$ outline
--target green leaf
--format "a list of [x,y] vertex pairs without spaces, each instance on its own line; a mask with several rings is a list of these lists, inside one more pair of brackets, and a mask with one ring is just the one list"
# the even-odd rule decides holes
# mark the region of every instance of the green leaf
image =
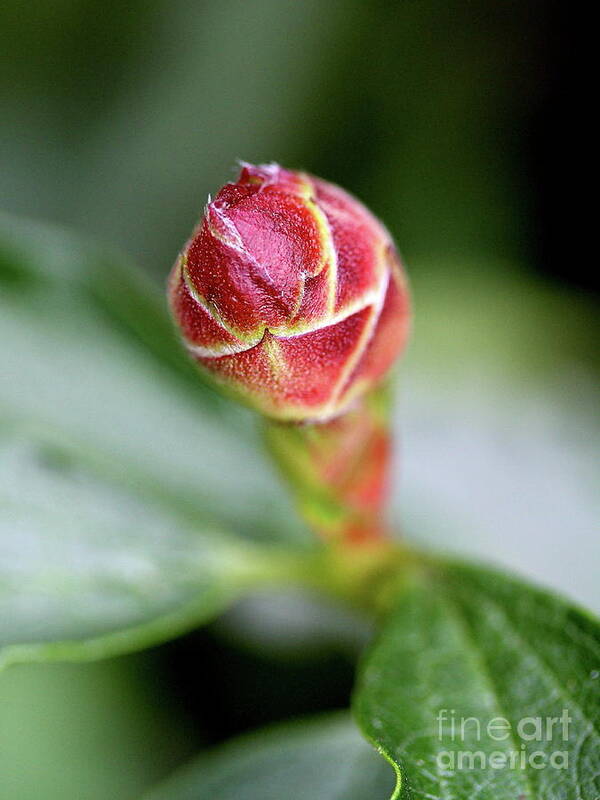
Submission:
[[119,483],[76,451],[38,431],[0,427],[0,667],[15,661],[93,659],[146,647],[179,634],[221,611],[244,589],[276,577],[278,560],[267,551],[204,525],[191,525],[144,492]]
[[197,759],[147,796],[145,800],[276,800],[283,798],[330,800],[370,800],[388,796],[393,786],[393,773],[363,739],[347,715],[339,714],[320,719],[278,726],[267,731],[241,738]]
[[[0,224],[0,591],[0,665],[17,660],[95,658],[142,647],[172,637],[220,611],[246,586],[264,582],[294,562],[297,545],[310,541],[300,525],[294,526],[290,507],[261,456],[253,416],[224,402],[207,386],[186,359],[172,333],[162,293],[120,258],[55,229],[9,219]],[[282,558],[280,542],[291,551]],[[222,530],[234,530],[237,538],[223,534]]]
[[600,628],[594,620],[552,595],[488,569],[448,563],[413,576],[405,585],[376,643],[365,658],[354,698],[355,711],[362,730],[397,770],[398,784],[394,798],[477,798],[481,800],[576,800],[596,800],[600,794],[600,738],[598,733],[600,708]]

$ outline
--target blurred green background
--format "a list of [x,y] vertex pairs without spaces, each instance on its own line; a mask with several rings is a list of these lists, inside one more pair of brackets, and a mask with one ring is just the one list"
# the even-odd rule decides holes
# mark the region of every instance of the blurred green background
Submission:
[[[401,376],[397,418],[402,444],[393,501],[395,518],[415,540],[504,562],[598,609],[597,461],[598,331],[596,289],[573,245],[578,233],[571,210],[565,153],[571,146],[561,72],[566,47],[556,6],[540,2],[443,2],[439,0],[298,2],[223,0],[218,2],[58,0],[25,4],[7,0],[0,6],[1,204],[8,211],[63,223],[124,248],[161,282],[209,194],[235,174],[235,160],[274,161],[312,171],[355,192],[381,216],[396,237],[412,278],[416,311],[414,343]],[[289,598],[238,609],[223,622],[151,653],[94,665],[14,667],[0,679],[0,800],[133,798],[201,747],[267,721],[347,703],[356,637],[346,619],[299,599]],[[273,643],[284,630],[290,647],[278,650]]]

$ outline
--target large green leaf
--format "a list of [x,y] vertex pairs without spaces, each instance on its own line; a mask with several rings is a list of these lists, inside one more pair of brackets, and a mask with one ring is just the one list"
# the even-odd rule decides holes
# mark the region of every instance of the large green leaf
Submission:
[[552,595],[490,570],[450,563],[416,575],[407,582],[381,634],[364,661],[354,700],[357,718],[366,735],[395,767],[399,778],[395,798],[476,798],[480,800],[596,800],[600,794],[600,629],[595,621]]
[[145,647],[182,633],[222,610],[243,590],[276,575],[278,559],[266,548],[231,537],[200,522],[194,524],[169,510],[158,495],[156,500],[142,482],[136,487],[135,476],[117,482],[106,463],[93,463],[86,455],[41,431],[13,425],[0,429],[0,668],[13,661],[96,658]]
[[[60,231],[6,219],[0,226],[0,591],[0,664],[19,659],[54,658],[90,658],[140,647],[177,634],[220,610],[243,587],[270,572],[275,562],[254,539],[301,542],[303,534],[261,456],[251,415],[224,402],[205,385],[185,358],[172,333],[161,293],[121,260]],[[238,538],[223,536],[220,528],[229,528]]]
[[277,726],[267,731],[245,737],[226,745],[188,765],[167,782],[149,794],[145,800],[269,800],[280,800],[287,797],[297,800],[370,800],[388,797],[394,784],[392,771],[362,738],[348,716],[339,714],[322,719]]

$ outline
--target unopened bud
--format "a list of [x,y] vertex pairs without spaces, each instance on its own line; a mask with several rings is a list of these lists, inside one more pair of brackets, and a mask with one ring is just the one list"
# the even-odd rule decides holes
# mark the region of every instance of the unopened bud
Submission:
[[388,231],[365,207],[341,188],[301,172],[289,171],[274,164],[259,166],[244,165],[236,183],[227,183],[207,205],[204,216],[173,267],[169,287],[170,306],[188,351],[213,377],[268,417],[292,421],[324,421],[336,417],[381,380],[405,345],[409,326],[409,299],[402,267]]

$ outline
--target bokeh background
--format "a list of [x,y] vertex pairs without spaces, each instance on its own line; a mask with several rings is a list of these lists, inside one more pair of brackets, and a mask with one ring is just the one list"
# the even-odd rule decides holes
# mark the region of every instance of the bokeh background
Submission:
[[[61,223],[122,247],[161,282],[210,192],[235,174],[235,159],[278,162],[312,171],[357,193],[394,233],[411,275],[416,311],[413,345],[399,377],[396,417],[402,443],[393,494],[394,518],[405,534],[425,545],[473,554],[512,566],[596,609],[600,608],[598,509],[598,301],[596,279],[581,251],[574,176],[584,161],[569,86],[573,40],[557,4],[546,2],[330,0],[221,0],[212,3],[187,0],[57,0],[28,3],[7,0],[0,6],[1,204],[7,211]],[[14,667],[0,679],[0,800],[133,798],[199,749],[265,722],[348,703],[357,634],[354,622],[303,599],[287,597],[244,606],[207,630],[147,653],[92,665]],[[275,645],[285,631],[285,648]]]

